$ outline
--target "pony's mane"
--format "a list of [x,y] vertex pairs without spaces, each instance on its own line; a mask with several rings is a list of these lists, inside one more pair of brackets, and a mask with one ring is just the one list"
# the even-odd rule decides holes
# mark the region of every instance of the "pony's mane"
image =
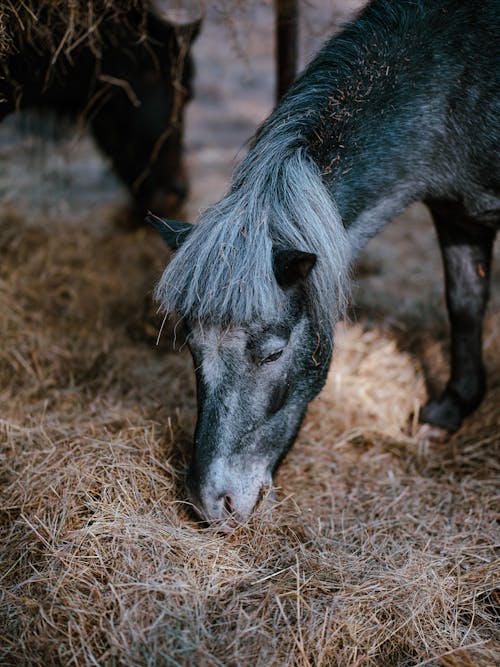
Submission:
[[317,254],[318,260],[305,284],[311,312],[320,328],[329,330],[344,301],[349,256],[346,235],[336,208],[323,183],[318,169],[302,148],[291,150],[285,141],[272,141],[278,137],[270,137],[254,146],[236,172],[233,186],[223,199],[202,215],[200,220],[167,267],[156,289],[155,295],[163,310],[205,322],[227,322],[239,325],[260,319],[269,322],[283,315],[286,299],[273,274],[273,246],[296,249]]
[[[354,145],[357,140],[348,134],[356,124],[361,125],[366,115],[356,113],[364,108],[373,89],[381,100],[394,89],[393,69],[379,56],[391,45],[392,61],[397,62],[405,52],[407,38],[420,43],[421,21],[417,20],[431,5],[423,0],[407,3],[394,3],[389,0],[380,0],[367,6],[357,19],[324,46],[253,138],[249,153],[235,172],[231,188],[222,200],[205,213],[166,269],[156,289],[156,296],[165,312],[173,311],[193,319],[241,324],[260,319],[268,322],[281,317],[286,299],[273,274],[273,245],[315,253],[319,259],[305,282],[308,306],[320,330],[328,332],[344,308],[349,265],[354,249],[329,188],[335,192],[345,170],[345,155],[328,177],[325,169],[337,144],[346,136]],[[438,0],[434,12],[441,14],[442,7],[455,6],[453,0]]]
[[258,319],[269,321],[279,318],[287,298],[278,285],[273,272],[273,245],[315,253],[319,258],[306,282],[308,304],[319,328],[328,332],[345,306],[351,249],[338,209],[329,191],[317,160],[315,144],[322,139],[323,115],[336,91],[344,89],[365,58],[366,34],[385,34],[397,23],[398,15],[389,1],[382,1],[374,7],[370,6],[341,34],[323,48],[254,137],[249,153],[235,172],[231,188],[222,200],[205,213],[166,269],[156,289],[156,296],[165,312],[173,311],[193,319],[241,324]]

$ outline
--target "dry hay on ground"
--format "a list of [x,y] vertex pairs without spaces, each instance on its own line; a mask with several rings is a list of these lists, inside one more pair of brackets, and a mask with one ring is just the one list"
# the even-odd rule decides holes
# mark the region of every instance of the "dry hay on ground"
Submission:
[[[166,257],[149,231],[104,231],[100,234],[46,219],[32,226],[13,208],[0,219],[0,295],[2,348],[0,352],[1,452],[0,663],[7,665],[388,665],[492,666],[499,663],[497,526],[500,350],[495,334],[500,323],[499,313],[488,315],[485,342],[491,389],[483,406],[447,445],[419,443],[410,419],[426,396],[420,358],[443,375],[443,340],[430,321],[415,332],[374,312],[386,295],[371,284],[371,319],[338,328],[336,360],[323,394],[312,404],[299,440],[277,475],[277,500],[228,537],[197,525],[183,501],[182,485],[195,415],[194,385],[188,354],[170,352],[171,332],[155,347],[157,324],[148,295]],[[415,353],[415,340],[425,341],[425,350]],[[380,279],[371,267],[368,281]]]

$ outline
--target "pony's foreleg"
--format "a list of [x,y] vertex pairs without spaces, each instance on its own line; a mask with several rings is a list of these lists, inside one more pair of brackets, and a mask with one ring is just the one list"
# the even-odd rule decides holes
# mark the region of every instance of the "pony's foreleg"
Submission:
[[495,231],[467,218],[463,211],[451,206],[430,205],[444,261],[446,298],[451,328],[451,375],[445,390],[440,399],[431,401],[421,410],[420,421],[432,424],[453,431],[459,427],[464,417],[476,408],[484,396],[486,383],[485,372],[482,359],[482,322],[489,294],[491,257]]

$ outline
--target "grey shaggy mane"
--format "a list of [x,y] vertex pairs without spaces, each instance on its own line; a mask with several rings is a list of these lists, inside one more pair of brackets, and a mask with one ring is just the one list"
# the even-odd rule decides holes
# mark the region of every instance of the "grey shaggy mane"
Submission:
[[306,292],[311,314],[320,330],[328,332],[336,320],[345,300],[347,268],[350,260],[347,236],[336,207],[323,183],[317,166],[306,153],[304,147],[288,147],[282,137],[268,137],[256,143],[235,173],[232,189],[215,205],[205,213],[167,267],[155,291],[155,296],[165,312],[176,312],[193,320],[240,325],[258,320],[272,322],[283,316],[287,301],[273,274],[273,245],[315,253],[319,258],[306,282]]

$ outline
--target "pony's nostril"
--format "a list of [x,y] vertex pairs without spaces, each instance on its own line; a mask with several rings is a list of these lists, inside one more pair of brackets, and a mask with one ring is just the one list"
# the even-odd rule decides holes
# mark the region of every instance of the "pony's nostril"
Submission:
[[222,494],[219,496],[219,500],[222,501],[222,504],[224,511],[225,514],[232,514],[234,511],[234,502],[232,496],[228,494]]

